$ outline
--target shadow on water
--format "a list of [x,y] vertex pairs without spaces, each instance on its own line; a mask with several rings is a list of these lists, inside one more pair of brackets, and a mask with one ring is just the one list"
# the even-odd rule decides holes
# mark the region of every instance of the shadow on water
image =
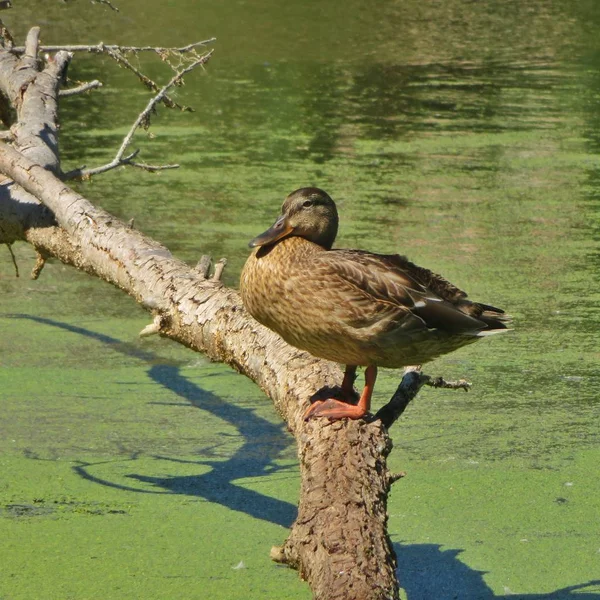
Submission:
[[[250,516],[287,527],[291,525],[296,516],[297,508],[290,503],[235,485],[234,480],[275,474],[286,468],[274,465],[274,461],[290,444],[289,437],[283,433],[284,426],[272,423],[256,415],[253,410],[239,407],[200,387],[182,375],[178,366],[161,364],[153,364],[147,372],[150,378],[189,403],[235,426],[245,442],[226,460],[209,460],[187,461],[159,455],[153,456],[157,460],[176,463],[182,462],[212,467],[209,472],[196,476],[154,477],[133,473],[127,475],[130,479],[155,486],[158,490],[152,491],[126,486],[94,476],[90,470],[96,463],[81,463],[73,468],[82,478],[109,487],[142,493],[169,493],[196,496]],[[55,320],[23,314],[12,314],[12,318],[26,319],[90,338],[107,345],[113,350],[151,364],[157,362],[159,358],[153,353],[107,335]]]
[[600,579],[567,587],[543,594],[520,594],[505,587],[504,595],[496,595],[486,584],[483,578],[486,572],[472,569],[459,560],[458,556],[463,550],[453,549],[443,550],[441,546],[436,544],[394,544],[398,562],[397,572],[401,587],[405,590],[408,600],[493,600],[503,599],[518,600],[600,600]]
[[[273,424],[257,416],[252,410],[238,407],[199,387],[183,376],[177,366],[155,364],[147,371],[150,378],[186,401],[234,425],[243,437],[245,443],[226,461],[216,460],[183,461],[177,458],[155,455],[155,459],[167,462],[193,464],[212,467],[210,472],[197,476],[153,477],[131,472],[127,478],[157,487],[157,491],[142,490],[97,477],[90,472],[98,463],[81,463],[73,469],[82,478],[101,485],[140,493],[169,494],[182,494],[199,497],[253,517],[287,527],[291,525],[296,515],[296,506],[236,485],[233,480],[269,475],[284,470],[273,462],[290,443],[283,433],[283,426]],[[534,600],[600,600],[600,579],[542,594],[519,594],[506,588],[504,595],[495,595],[482,578],[485,572],[472,569],[458,559],[459,549],[444,549],[438,544],[394,544],[397,556],[399,581],[409,600],[493,600],[497,599]],[[64,330],[99,341],[112,349],[150,364],[157,363],[158,357],[153,353],[112,337],[80,327],[45,318],[22,314],[17,314],[10,317],[25,319]],[[135,455],[129,458],[132,462],[138,459]]]

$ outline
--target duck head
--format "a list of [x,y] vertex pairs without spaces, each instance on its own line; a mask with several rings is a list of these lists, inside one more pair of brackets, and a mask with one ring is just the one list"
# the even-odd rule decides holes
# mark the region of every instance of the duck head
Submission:
[[266,231],[252,240],[249,244],[251,248],[259,246],[267,246],[287,237],[294,236],[302,237],[327,249],[331,249],[338,231],[338,216],[335,204],[326,192],[318,188],[309,187],[299,189],[289,194],[283,203],[280,216],[272,226]]

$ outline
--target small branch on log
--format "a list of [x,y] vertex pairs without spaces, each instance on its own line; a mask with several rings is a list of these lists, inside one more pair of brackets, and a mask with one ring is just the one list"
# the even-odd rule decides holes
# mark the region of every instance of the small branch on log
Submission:
[[72,96],[86,92],[97,88],[102,87],[103,84],[97,80],[92,80],[94,81],[84,83],[76,87],[67,89],[63,89],[59,91],[59,97],[67,97]]
[[9,251],[15,271],[15,275],[18,279],[19,277],[19,270],[15,255],[12,249],[12,244],[6,244],[6,245]]
[[285,552],[283,547],[279,546],[272,546],[270,553],[270,558],[275,562],[282,564],[286,564],[287,560]]
[[34,280],[38,279],[46,263],[46,257],[42,253],[38,252],[37,254],[36,261],[31,273],[31,279]]
[[453,389],[463,389],[467,392],[471,385],[467,380],[447,381],[440,377],[432,377],[426,374],[422,373],[420,367],[406,367],[403,377],[397,389],[389,402],[378,411],[375,416],[375,420],[381,420],[384,426],[388,429],[396,422],[419,391],[424,384],[433,387]]
[[148,337],[159,333],[163,325],[163,317],[157,313],[154,317],[153,322],[142,329],[139,334],[139,337]]
[[127,156],[124,155],[135,133],[139,127],[148,128],[150,124],[150,114],[155,111],[156,105],[161,102],[170,88],[181,83],[184,76],[198,66],[203,65],[209,60],[213,53],[211,50],[197,59],[180,71],[149,101],[147,105],[137,118],[124,138],[122,143],[114,158],[111,162],[101,166],[89,169],[77,169],[70,172],[65,175],[64,179],[82,179],[111,170],[123,165],[128,165],[150,171],[154,171],[177,168],[180,166],[176,164],[166,165],[150,165],[143,163],[134,162],[134,158],[139,154],[139,149]]
[[197,264],[195,269],[199,274],[202,279],[208,279],[209,274],[212,261],[211,262],[211,257],[207,255],[203,255]]
[[32,59],[37,60],[37,56],[39,45],[39,41],[40,27],[36,26],[30,29],[27,36],[25,46],[25,57]]
[[220,281],[221,279],[222,274],[227,264],[227,259],[225,258],[221,258],[215,265],[214,275],[213,273],[212,281]]
[[406,476],[406,472],[402,471],[401,472],[395,473],[390,473],[388,476],[388,483],[390,487],[397,481],[405,477]]

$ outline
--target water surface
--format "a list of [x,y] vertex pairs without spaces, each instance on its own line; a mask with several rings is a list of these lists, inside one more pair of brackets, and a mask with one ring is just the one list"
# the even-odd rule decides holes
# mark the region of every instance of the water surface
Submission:
[[[204,2],[157,3],[127,0],[119,14],[85,2],[58,4],[31,2],[5,17],[16,32],[40,22],[44,42],[70,41],[181,44],[217,35],[216,53],[204,72],[190,76],[176,97],[196,110],[183,115],[161,109],[154,120],[153,139],[141,132],[134,142],[148,162],[179,162],[181,169],[154,175],[126,170],[111,172],[81,186],[88,198],[166,244],[176,255],[192,264],[204,253],[228,257],[227,283],[235,287],[250,239],[272,222],[285,195],[299,186],[319,185],[337,200],[342,218],[338,245],[404,254],[466,289],[471,297],[504,307],[515,317],[515,332],[465,348],[428,366],[430,373],[471,379],[473,392],[424,391],[395,428],[392,467],[409,471],[390,497],[390,532],[399,552],[399,576],[409,599],[550,598],[600,598],[598,374],[600,109],[599,10],[595,3],[484,1],[346,3]],[[280,543],[294,515],[298,483],[293,442],[258,389],[244,378],[164,340],[137,339],[149,317],[119,291],[54,262],[37,282],[14,278],[10,257],[0,254],[0,386],[4,406],[0,442],[5,483],[0,489],[0,526],[5,531],[0,592],[8,597],[147,598],[308,598],[311,594],[293,573],[268,562],[269,546]],[[148,95],[108,59],[77,57],[69,72],[77,81],[97,77],[107,84],[100,92],[63,102],[62,143],[64,169],[109,161]],[[378,381],[376,406],[386,401],[398,381],[391,370]],[[23,276],[34,260],[30,248],[15,247]],[[169,73],[140,56],[139,64],[165,80]]]

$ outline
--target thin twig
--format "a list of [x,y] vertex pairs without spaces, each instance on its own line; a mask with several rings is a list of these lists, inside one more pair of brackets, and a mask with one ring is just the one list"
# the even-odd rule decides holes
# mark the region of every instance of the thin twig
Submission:
[[16,259],[16,258],[12,249],[12,245],[8,243],[6,245],[8,249],[11,256],[12,260],[15,270],[15,275],[18,279],[20,277],[19,272],[18,265]]
[[66,97],[75,95],[83,93],[96,88],[102,87],[103,84],[97,80],[92,80],[94,81],[87,82],[76,87],[67,89],[63,89],[59,91],[59,97]]
[[149,172],[156,172],[164,170],[175,169],[179,168],[181,166],[176,163],[171,164],[159,165],[151,165],[146,163],[134,162],[130,161],[125,164],[127,164],[142,169]]
[[110,7],[113,11],[118,12],[119,12],[119,8],[118,8],[111,3],[110,0],[92,0],[92,3],[96,2],[100,4],[104,4]]
[[[108,50],[107,53],[111,58],[124,67],[134,73],[146,88],[157,93],[160,90],[159,85],[143,73],[136,67],[118,50]],[[169,108],[176,108],[184,112],[192,112],[192,108],[180,105],[165,94],[162,99],[162,102]]]
[[77,169],[66,174],[64,179],[85,178],[108,171],[123,165],[129,165],[153,172],[160,170],[177,168],[179,165],[172,164],[168,165],[148,165],[144,163],[139,163],[132,161],[140,151],[138,149],[126,157],[124,155],[135,133],[140,126],[147,128],[149,125],[150,114],[154,111],[156,105],[162,101],[169,89],[180,82],[185,75],[198,66],[204,64],[209,60],[213,53],[212,49],[180,71],[150,100],[145,108],[139,115],[124,138],[122,143],[113,160],[106,164],[99,167],[88,169]]
[[424,374],[421,376],[425,379],[424,384],[428,386],[436,388],[455,389],[462,389],[468,392],[472,385],[472,384],[466,380],[462,379],[454,381],[447,381],[441,377],[431,377]]
[[146,87],[150,90],[156,92],[159,90],[158,85],[143,73],[129,61],[125,57],[121,51],[117,49],[107,49],[105,53],[119,64],[123,66],[135,74]]

